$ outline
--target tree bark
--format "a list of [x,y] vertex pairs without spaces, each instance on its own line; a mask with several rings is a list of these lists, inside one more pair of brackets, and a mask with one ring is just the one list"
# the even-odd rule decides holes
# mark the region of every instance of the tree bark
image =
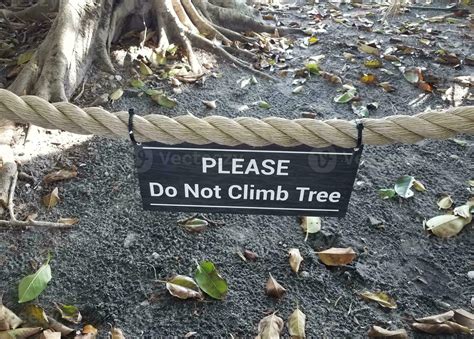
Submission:
[[[18,94],[34,94],[51,101],[66,101],[83,79],[87,71],[93,62],[110,72],[115,71],[109,56],[110,45],[129,30],[128,24],[133,17],[138,18],[150,29],[156,30],[159,35],[158,49],[164,54],[171,43],[178,45],[195,74],[200,74],[204,71],[194,52],[193,47],[204,48],[244,68],[256,72],[251,66],[254,56],[250,52],[241,50],[235,45],[235,40],[246,40],[241,31],[260,31],[273,32],[275,28],[263,24],[256,18],[254,10],[246,5],[243,0],[60,0],[58,13],[47,36],[27,65],[21,71],[9,89]],[[58,0],[41,0],[38,6],[54,6]],[[216,39],[222,44],[215,44]]]

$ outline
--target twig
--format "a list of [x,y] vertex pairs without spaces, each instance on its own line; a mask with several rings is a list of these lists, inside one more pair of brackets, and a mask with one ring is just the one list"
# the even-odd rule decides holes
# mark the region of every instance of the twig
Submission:
[[12,178],[9,190],[8,205],[7,205],[11,221],[17,221],[16,218],[14,211],[13,199],[17,181],[18,175],[18,171],[15,171],[15,173]]
[[84,78],[83,83],[82,81],[82,86],[81,90],[76,97],[74,97],[72,101],[75,102],[83,95],[85,89],[85,85],[88,79],[87,74]]
[[72,225],[71,225],[60,223],[44,221],[28,220],[24,221],[14,220],[0,220],[0,228],[17,228],[22,227],[22,228],[31,226],[43,228],[48,228],[67,229],[72,228]]

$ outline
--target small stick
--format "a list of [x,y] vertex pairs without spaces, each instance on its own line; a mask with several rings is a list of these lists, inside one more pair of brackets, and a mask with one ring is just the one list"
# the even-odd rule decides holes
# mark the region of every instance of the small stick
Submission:
[[12,178],[9,191],[8,205],[7,205],[10,216],[11,221],[17,221],[16,218],[14,211],[13,199],[17,181],[18,175],[18,171],[16,171]]
[[65,224],[54,222],[43,221],[29,220],[24,221],[16,220],[0,220],[0,228],[15,228],[22,227],[22,228],[31,226],[44,228],[48,228],[67,229],[72,228],[72,225]]

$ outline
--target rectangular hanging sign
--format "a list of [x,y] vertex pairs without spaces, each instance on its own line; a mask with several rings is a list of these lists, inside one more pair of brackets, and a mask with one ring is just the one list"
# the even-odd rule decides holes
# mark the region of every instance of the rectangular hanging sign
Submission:
[[214,213],[264,214],[273,215],[344,216],[348,206],[362,151],[331,146],[318,150],[308,146],[301,146],[288,148],[276,146],[258,147],[242,146],[230,147],[213,144],[202,146],[188,144],[168,145],[153,142],[136,145],[135,158],[144,210]]

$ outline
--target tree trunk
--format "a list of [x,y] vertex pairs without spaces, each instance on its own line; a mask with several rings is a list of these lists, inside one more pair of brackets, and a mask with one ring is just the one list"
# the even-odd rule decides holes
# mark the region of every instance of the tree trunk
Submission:
[[[260,31],[273,32],[275,28],[262,24],[256,17],[255,11],[242,0],[61,0],[56,18],[47,36],[27,65],[21,71],[9,89],[18,94],[34,94],[51,101],[66,101],[81,82],[93,62],[106,71],[113,72],[113,67],[109,54],[111,44],[130,30],[129,24],[134,18],[143,23],[143,29],[156,30],[159,35],[158,51],[164,54],[170,44],[177,44],[186,58],[194,74],[202,74],[203,69],[192,47],[206,49],[244,68],[252,70],[251,63],[256,58],[252,53],[239,49],[236,40],[248,41],[240,32],[245,31]],[[37,5],[53,7],[57,4],[57,0],[42,0]]]

